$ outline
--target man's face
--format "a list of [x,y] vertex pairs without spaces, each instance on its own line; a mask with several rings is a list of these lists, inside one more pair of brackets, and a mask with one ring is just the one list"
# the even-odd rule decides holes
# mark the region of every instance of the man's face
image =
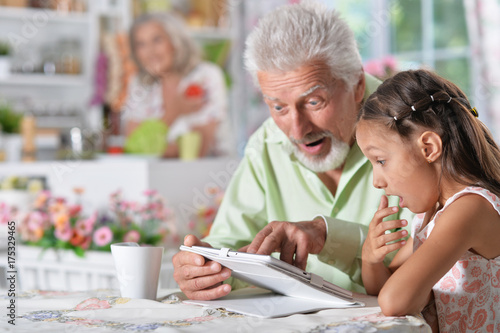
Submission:
[[271,116],[277,125],[289,138],[295,148],[294,152],[296,156],[304,165],[317,172],[323,172],[341,167],[354,140],[354,128],[358,109],[364,93],[364,81],[349,90],[342,81],[332,79],[329,69],[325,66],[316,65],[301,67],[294,71],[282,73],[274,72],[258,72],[259,83],[266,103],[269,107]]

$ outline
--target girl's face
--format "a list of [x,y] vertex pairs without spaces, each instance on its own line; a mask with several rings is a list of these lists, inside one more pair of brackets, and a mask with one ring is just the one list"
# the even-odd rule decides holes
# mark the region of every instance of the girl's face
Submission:
[[423,149],[417,144],[421,133],[417,131],[409,141],[403,141],[398,133],[387,129],[384,125],[374,121],[362,120],[357,125],[356,134],[357,142],[364,155],[371,161],[373,168],[373,185],[377,188],[384,189],[386,194],[400,197],[400,207],[406,207],[416,214],[426,212],[434,207],[439,198],[439,178],[434,167],[427,162]]
[[143,68],[149,73],[154,76],[159,76],[171,70],[173,62],[174,49],[167,34],[159,22],[149,22],[141,25],[136,28],[134,34],[135,41],[133,46],[136,54],[137,59]]

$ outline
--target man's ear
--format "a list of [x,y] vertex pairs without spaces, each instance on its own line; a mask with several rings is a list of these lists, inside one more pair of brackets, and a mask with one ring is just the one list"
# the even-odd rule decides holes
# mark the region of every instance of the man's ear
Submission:
[[365,77],[364,72],[362,72],[359,79],[358,83],[354,86],[355,99],[356,103],[361,103],[364,96],[365,90]]
[[440,136],[436,133],[432,131],[424,131],[418,139],[418,145],[421,153],[424,158],[430,163],[435,162],[442,154],[442,141]]

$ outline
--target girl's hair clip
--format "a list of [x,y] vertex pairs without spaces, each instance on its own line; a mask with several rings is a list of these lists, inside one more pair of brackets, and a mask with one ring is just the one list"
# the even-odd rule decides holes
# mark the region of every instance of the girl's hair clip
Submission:
[[430,95],[430,97],[432,101],[433,103],[434,101],[434,99],[433,95]]
[[478,117],[478,113],[476,108],[474,107],[470,110],[472,114],[472,115],[477,118]]
[[393,118],[396,122],[398,119],[395,115]]
[[449,103],[450,103],[450,102],[452,99],[452,97],[450,96],[448,101],[446,102]]
[[412,111],[416,111],[415,107],[414,106],[413,104],[411,107]]

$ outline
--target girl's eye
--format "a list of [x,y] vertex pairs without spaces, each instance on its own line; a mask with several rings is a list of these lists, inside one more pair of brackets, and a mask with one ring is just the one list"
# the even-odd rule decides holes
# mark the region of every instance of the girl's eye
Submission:
[[385,165],[385,162],[387,161],[383,160],[377,160],[376,162],[381,165],[383,165],[381,166]]

